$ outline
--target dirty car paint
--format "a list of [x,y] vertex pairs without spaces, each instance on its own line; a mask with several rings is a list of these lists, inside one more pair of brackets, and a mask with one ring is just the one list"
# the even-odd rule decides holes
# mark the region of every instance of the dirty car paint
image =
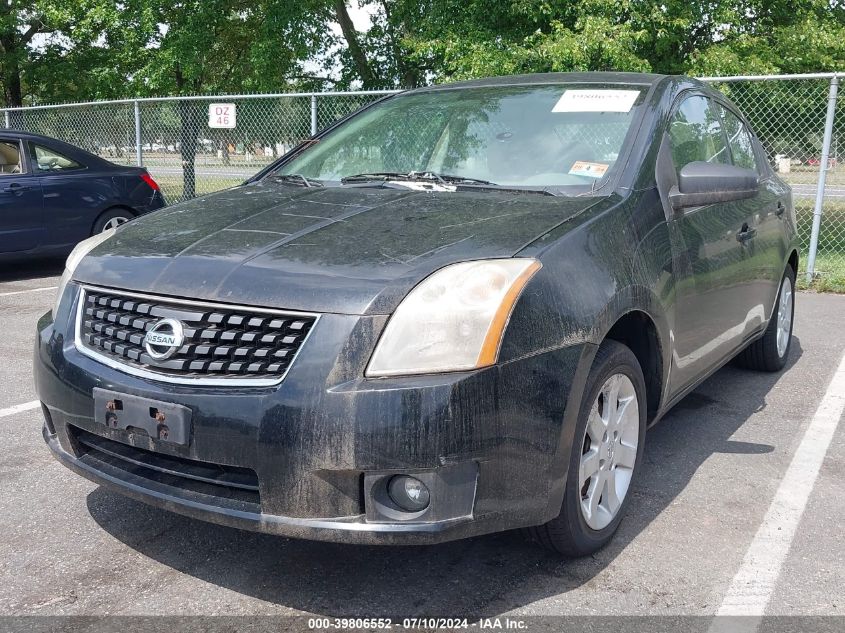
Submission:
[[145,222],[133,224],[84,260],[75,277],[82,282],[154,293],[252,305],[279,306],[295,310],[357,314],[390,314],[412,285],[443,265],[478,258],[513,256],[522,246],[597,203],[596,198],[561,198],[515,193],[439,193],[370,188],[293,188],[266,180],[173,206]]
[[[797,249],[794,212],[778,214],[775,200],[789,200],[789,189],[766,169],[757,198],[742,205],[703,207],[684,215],[673,212],[654,172],[671,109],[687,94],[724,98],[692,79],[651,75],[581,74],[501,78],[424,90],[567,81],[638,82],[648,94],[633,135],[619,159],[625,168],[591,195],[568,197],[509,191],[424,192],[382,187],[294,187],[259,176],[245,185],[178,205],[126,226],[82,261],[57,313],[39,321],[35,360],[36,389],[48,415],[43,436],[59,459],[74,471],[132,497],[205,520],[290,536],[359,543],[428,543],[544,523],[560,512],[582,395],[598,345],[627,317],[638,325],[624,340],[638,356],[646,378],[648,421],[654,422],[683,395],[762,333],[768,322],[782,273]],[[81,354],[73,340],[81,284],[218,303],[317,313],[320,318],[283,381],[268,388],[176,385],[133,376]],[[455,262],[514,256],[535,258],[543,264],[521,293],[509,319],[495,365],[471,371],[377,379],[364,376],[372,352],[393,311],[410,290],[434,271]],[[167,458],[242,469],[255,473],[257,490],[225,497],[193,483],[181,487],[138,472],[127,473],[80,442],[90,433]],[[189,445],[161,444],[94,424],[91,393],[98,387],[189,407],[194,421]],[[427,478],[440,501],[430,513],[399,520],[379,513],[375,482],[401,472]],[[760,240],[739,245],[729,214],[761,222]],[[742,317],[724,333],[725,313]]]

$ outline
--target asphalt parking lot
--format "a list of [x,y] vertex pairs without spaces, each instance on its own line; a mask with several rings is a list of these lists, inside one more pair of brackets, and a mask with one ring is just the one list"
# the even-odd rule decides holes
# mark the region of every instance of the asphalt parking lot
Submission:
[[41,438],[42,417],[35,405],[30,363],[35,322],[52,304],[61,264],[6,265],[0,276],[0,548],[0,615],[226,615],[315,614],[329,617],[419,615],[483,617],[545,615],[714,615],[736,594],[735,578],[747,565],[767,528],[786,535],[789,511],[769,510],[775,497],[807,501],[796,527],[781,561],[772,555],[778,546],[762,547],[768,557],[751,565],[752,572],[772,572],[763,611],[768,615],[845,615],[845,503],[845,424],[836,424],[829,446],[823,444],[819,477],[792,477],[790,487],[783,483],[821,403],[843,396],[827,390],[845,353],[845,296],[798,294],[794,343],[788,371],[770,376],[726,366],[690,395],[648,434],[644,467],[634,493],[634,503],[612,545],[590,558],[561,561],[512,532],[430,547],[386,548],[324,544],[253,534],[184,518],[107,492],[54,462]]

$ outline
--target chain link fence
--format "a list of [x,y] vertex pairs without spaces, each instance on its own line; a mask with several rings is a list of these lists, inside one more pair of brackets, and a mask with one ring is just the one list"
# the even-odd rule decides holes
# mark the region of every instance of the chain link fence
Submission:
[[[330,124],[391,91],[346,92],[144,99],[5,109],[2,116],[6,127],[28,130],[68,141],[114,162],[124,164],[143,164],[158,182],[170,203],[238,184],[299,143]],[[762,141],[774,170],[792,185],[803,249],[801,261],[808,280],[815,275],[822,283],[845,287],[845,156],[839,143],[845,142],[845,112],[837,96],[838,76],[829,74],[753,77],[712,77],[703,79],[726,94],[745,114]],[[235,119],[233,128],[209,128],[209,106],[233,103]]]
[[801,261],[808,282],[814,276],[818,278],[821,287],[845,287],[845,156],[841,142],[845,141],[845,106],[838,97],[839,76],[830,74],[760,77],[725,77],[704,79],[729,97],[746,116],[763,144],[771,164],[780,177],[792,186],[798,224],[803,250]]
[[[256,95],[127,100],[9,109],[3,110],[4,126],[38,133],[64,140],[118,164],[144,165],[159,183],[168,201],[174,202],[237,185],[316,132],[390,92],[374,92]],[[209,128],[209,108],[220,104],[231,104],[230,113],[232,128]]]

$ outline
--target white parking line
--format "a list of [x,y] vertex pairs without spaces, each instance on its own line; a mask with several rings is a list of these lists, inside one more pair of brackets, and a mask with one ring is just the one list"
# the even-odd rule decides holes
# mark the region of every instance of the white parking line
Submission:
[[[830,384],[805,432],[771,504],[717,612],[718,616],[758,616],[758,618],[746,618],[739,622],[731,620],[731,630],[755,631],[774,591],[779,575],[834,434],[845,409],[845,356],[843,356]],[[720,630],[717,620],[711,630]]]
[[2,409],[0,409],[0,418],[12,415],[33,409],[39,407],[40,403],[38,400],[36,400],[25,403]]
[[7,296],[17,295],[32,292],[39,292],[43,291],[56,290],[59,286],[51,286],[49,287],[45,287],[30,289],[15,291],[0,293],[0,297]]

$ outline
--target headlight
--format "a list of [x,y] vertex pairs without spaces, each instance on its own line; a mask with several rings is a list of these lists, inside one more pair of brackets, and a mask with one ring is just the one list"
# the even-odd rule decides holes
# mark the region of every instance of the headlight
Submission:
[[517,298],[528,281],[542,266],[537,260],[509,258],[472,261],[450,265],[432,274],[415,287],[399,305],[390,319],[377,345],[366,372],[368,377],[406,375],[468,370],[495,364],[502,336]]
[[57,315],[61,300],[66,287],[78,265],[85,256],[98,245],[104,242],[114,234],[115,229],[109,229],[78,243],[67,258],[64,271],[61,277],[58,287],[58,291],[53,311],[53,319]]

